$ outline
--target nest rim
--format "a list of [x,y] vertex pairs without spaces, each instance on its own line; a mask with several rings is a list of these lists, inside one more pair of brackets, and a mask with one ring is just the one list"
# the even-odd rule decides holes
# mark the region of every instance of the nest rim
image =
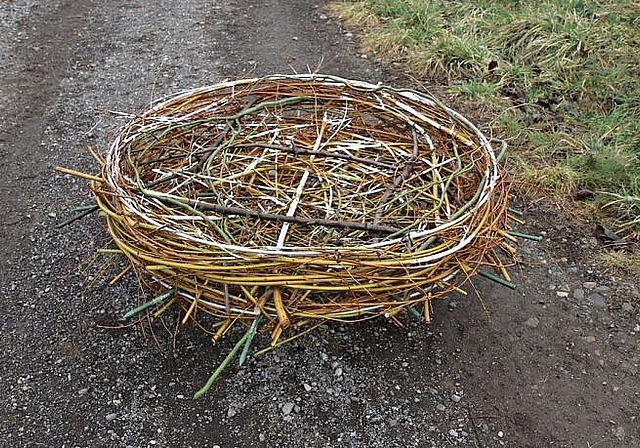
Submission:
[[[476,247],[480,226],[489,226],[492,239],[505,227],[506,194],[498,156],[486,136],[464,116],[425,93],[410,89],[401,89],[328,75],[278,75],[229,81],[188,90],[162,98],[123,127],[111,145],[102,172],[101,182],[93,182],[91,187],[98,205],[107,216],[109,231],[116,243],[140,273],[151,276],[154,283],[167,290],[171,289],[188,303],[205,307],[208,313],[219,317],[268,315],[285,326],[278,304],[261,307],[234,297],[230,305],[227,285],[242,288],[257,284],[267,288],[286,288],[292,291],[311,291],[317,293],[331,291],[365,295],[363,302],[345,301],[324,312],[322,304],[312,302],[297,310],[293,303],[285,303],[286,313],[303,321],[314,316],[324,319],[350,320],[379,312],[392,313],[419,302],[424,302],[424,316],[428,317],[428,301],[458,288],[453,280],[463,272],[465,279],[471,276],[491,249],[501,245],[501,241]],[[184,115],[170,116],[163,113],[195,97],[230,90],[232,96],[243,88],[264,83],[285,83],[291,81],[325,86],[374,95],[388,93],[405,116],[410,127],[428,138],[428,126],[480,152],[485,163],[475,193],[447,219],[423,230],[402,232],[395,237],[353,246],[291,246],[275,244],[252,247],[225,242],[184,232],[178,235],[175,248],[200,246],[200,254],[192,260],[181,260],[175,255],[163,258],[151,248],[146,252],[134,244],[139,236],[165,229],[167,223],[146,213],[135,201],[140,198],[122,186],[121,161],[125,160],[122,150],[142,132],[133,128],[141,123],[170,129],[208,110],[216,110],[215,102]],[[439,251],[428,243],[431,239],[453,229],[457,231],[457,242]],[[442,111],[454,126],[446,127],[412,106],[417,104]],[[197,290],[200,277],[226,287],[224,295],[210,290]],[[425,250],[401,252],[403,246],[417,241],[426,244]],[[291,266],[291,271],[281,275],[272,266]],[[401,294],[401,299],[380,299],[379,294]],[[465,250],[468,258],[456,265],[455,256]],[[144,195],[147,190],[129,177],[129,186],[137,187]],[[194,275],[194,283],[182,283],[181,276],[188,277]],[[296,274],[295,267],[309,267],[310,271]],[[464,137],[460,130],[471,133],[476,141]],[[207,254],[222,264],[214,267]],[[241,269],[253,272],[253,277],[242,274]],[[493,204],[500,210],[491,216]],[[133,238],[126,231],[139,232]],[[263,274],[264,281],[252,280]],[[372,275],[372,271],[392,273]],[[493,257],[492,264],[503,266]],[[446,261],[445,269],[437,270]],[[244,288],[240,294],[249,294]]]

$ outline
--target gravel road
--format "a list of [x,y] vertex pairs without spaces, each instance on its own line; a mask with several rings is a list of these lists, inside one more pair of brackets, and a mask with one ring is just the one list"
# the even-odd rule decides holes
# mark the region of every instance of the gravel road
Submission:
[[124,264],[99,251],[110,243],[100,216],[93,215],[58,229],[78,205],[90,203],[86,182],[54,173],[58,164],[88,173],[98,170],[87,149],[88,145],[104,153],[124,117],[112,112],[135,113],[157,98],[188,88],[248,75],[317,71],[373,81],[408,83],[393,67],[380,65],[358,51],[357,38],[329,15],[323,3],[290,0],[206,1],[1,0],[0,9],[0,133],[0,292],[2,301],[0,383],[0,446],[5,447],[166,447],[314,447],[405,447],[492,446],[640,447],[638,368],[640,361],[640,292],[633,282],[607,271],[595,261],[601,248],[585,224],[571,221],[545,202],[520,200],[528,222],[521,230],[545,235],[543,242],[521,244],[520,265],[512,270],[518,290],[510,291],[483,280],[473,281],[478,292],[438,302],[432,325],[406,319],[404,329],[383,320],[348,326],[332,325],[248,363],[242,370],[233,366],[204,399],[194,401],[191,397],[229,350],[235,334],[218,344],[194,329],[148,331],[139,326],[123,326],[120,317],[144,296],[130,274],[113,287],[107,284]]

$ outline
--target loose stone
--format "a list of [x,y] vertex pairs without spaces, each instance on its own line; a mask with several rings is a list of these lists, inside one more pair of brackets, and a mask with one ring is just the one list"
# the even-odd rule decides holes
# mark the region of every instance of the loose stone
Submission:
[[593,293],[588,296],[589,303],[590,301],[594,306],[601,307],[605,307],[606,305],[605,299],[601,294],[597,293]]
[[291,414],[295,406],[295,404],[291,402],[286,402],[282,407],[282,412],[285,416]]
[[538,319],[535,317],[531,317],[526,320],[525,323],[526,326],[532,328],[537,328],[539,324],[539,319]]

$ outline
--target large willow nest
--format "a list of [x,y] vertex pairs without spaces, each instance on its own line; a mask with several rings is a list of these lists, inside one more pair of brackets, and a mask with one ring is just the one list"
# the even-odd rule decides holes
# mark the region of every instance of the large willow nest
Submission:
[[403,309],[419,310],[429,319],[429,301],[456,289],[484,263],[503,270],[495,251],[500,246],[507,254],[513,251],[506,241],[506,195],[496,155],[489,141],[472,123],[425,93],[320,75],[273,76],[256,79],[245,79],[194,89],[164,100],[131,119],[112,144],[102,171],[102,180],[91,185],[96,199],[106,218],[111,236],[147,284],[158,291],[171,290],[152,302],[157,314],[173,305],[183,309],[187,319],[202,323],[201,316],[214,316],[214,322],[250,321],[261,314],[276,339],[283,328],[326,320],[350,321],[381,315],[394,316]]

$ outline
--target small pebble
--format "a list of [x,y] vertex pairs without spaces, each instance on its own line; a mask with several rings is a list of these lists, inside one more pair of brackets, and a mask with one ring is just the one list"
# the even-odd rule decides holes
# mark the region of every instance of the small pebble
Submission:
[[592,343],[596,341],[596,337],[591,335],[585,338],[585,341],[588,343]]
[[619,427],[612,429],[612,432],[615,437],[621,441],[625,438],[625,431],[623,427],[619,426]]
[[112,421],[116,419],[117,415],[116,413],[111,413],[105,416],[107,421]]
[[605,307],[606,305],[605,299],[601,294],[597,293],[593,293],[588,296],[589,303],[590,301],[594,306],[601,307]]
[[303,386],[306,392],[310,392],[312,389],[312,388],[309,384],[305,383],[303,383]]
[[457,438],[458,436],[458,432],[456,430],[452,429],[450,430],[449,430],[448,434],[453,437]]
[[504,435],[503,431],[498,431],[498,434],[497,432],[498,437],[502,438]]
[[282,407],[282,412],[285,416],[291,414],[292,411],[294,410],[295,404],[291,402],[286,402]]
[[227,412],[227,417],[230,418],[235,417],[233,416],[237,415],[237,411],[235,409],[231,408],[229,408]]
[[461,401],[461,397],[460,396],[456,394],[452,394],[451,397],[450,397],[453,402],[457,403]]
[[532,328],[537,328],[539,324],[539,319],[538,319],[535,317],[531,317],[526,320],[525,323],[526,326]]
[[441,411],[439,412],[443,412],[447,409],[446,408],[442,403],[438,403],[436,406],[436,410]]

